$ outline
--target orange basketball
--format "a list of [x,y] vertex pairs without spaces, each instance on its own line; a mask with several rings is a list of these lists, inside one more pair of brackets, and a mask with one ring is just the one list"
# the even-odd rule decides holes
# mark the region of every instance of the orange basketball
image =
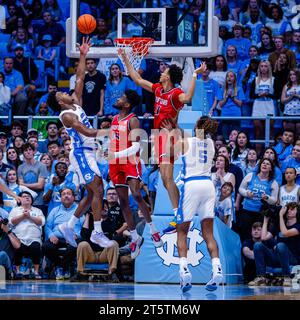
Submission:
[[94,17],[92,15],[88,14],[84,14],[79,17],[77,21],[77,26],[79,31],[84,34],[90,34],[95,30],[96,26],[96,21]]

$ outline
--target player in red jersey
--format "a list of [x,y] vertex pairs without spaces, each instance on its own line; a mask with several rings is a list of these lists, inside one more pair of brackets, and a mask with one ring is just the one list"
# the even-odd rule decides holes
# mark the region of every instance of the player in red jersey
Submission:
[[[161,75],[159,83],[154,84],[142,78],[136,70],[132,66],[124,50],[119,49],[118,53],[122,56],[123,61],[127,69],[129,75],[135,83],[146,90],[155,93],[154,118],[154,129],[160,129],[159,142],[155,143],[156,155],[158,158],[160,168],[160,172],[164,187],[167,189],[173,208],[175,218],[176,217],[179,200],[179,191],[173,179],[174,159],[170,159],[166,157],[166,149],[168,135],[164,126],[164,120],[171,121],[176,127],[179,113],[185,103],[190,102],[194,94],[196,80],[198,74],[205,72],[206,68],[206,64],[202,63],[200,67],[194,71],[192,79],[187,93],[184,93],[180,88],[175,87],[181,83],[183,77],[183,73],[181,68],[174,64],[170,65]],[[168,228],[163,231],[165,232],[171,232],[176,231],[176,219],[174,219]]]
[[140,145],[139,140],[139,131],[134,129],[139,129],[139,121],[135,114],[131,112],[134,107],[138,105],[139,101],[139,97],[135,91],[131,90],[126,90],[123,96],[118,99],[114,107],[120,110],[120,113],[113,118],[110,131],[110,136],[109,159],[110,157],[109,171],[110,177],[116,188],[124,218],[129,228],[132,239],[130,246],[131,252],[131,257],[134,259],[139,254],[140,248],[143,242],[143,238],[137,234],[136,227],[129,205],[128,192],[128,186],[144,217],[146,221],[149,225],[153,242],[156,248],[163,245],[159,232],[155,229],[148,206],[141,196],[140,189],[140,182],[142,174],[141,169],[141,164],[139,154]]

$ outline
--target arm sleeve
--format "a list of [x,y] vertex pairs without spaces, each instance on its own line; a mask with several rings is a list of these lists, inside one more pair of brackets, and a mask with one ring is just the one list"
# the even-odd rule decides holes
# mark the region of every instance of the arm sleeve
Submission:
[[124,150],[117,152],[114,153],[115,157],[117,158],[121,158],[130,156],[135,154],[139,151],[140,147],[140,143],[138,142],[132,142],[132,146]]
[[275,204],[277,202],[278,196],[279,187],[277,182],[274,180],[271,186],[272,189],[271,194],[268,199],[267,202],[270,204]]
[[247,197],[247,194],[248,184],[251,180],[253,175],[254,174],[250,173],[246,175],[244,179],[243,179],[239,188],[239,192],[243,197]]

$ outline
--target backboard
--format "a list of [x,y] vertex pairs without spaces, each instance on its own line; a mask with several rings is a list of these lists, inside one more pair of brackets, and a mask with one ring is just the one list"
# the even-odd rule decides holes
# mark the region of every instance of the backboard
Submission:
[[[79,57],[79,53],[76,48],[76,43],[81,41],[82,34],[77,29],[77,20],[80,15],[86,13],[90,13],[99,18],[97,22],[98,27],[91,36],[93,44],[89,53],[89,58],[116,57],[116,49],[113,44],[114,38],[129,37],[152,37],[155,41],[149,52],[148,57],[209,57],[217,54],[218,40],[218,20],[214,15],[214,0],[192,0],[186,1],[186,7],[174,5],[180,1],[172,1],[173,6],[169,6],[153,8],[145,8],[146,5],[152,6],[157,1],[153,0],[137,1],[139,0],[119,0],[103,1],[102,9],[94,8],[89,12],[85,9],[80,0],[71,0],[71,13],[66,25],[67,33],[67,55],[70,57]],[[164,3],[172,3],[169,1],[164,1]],[[107,28],[107,33],[103,30]]]

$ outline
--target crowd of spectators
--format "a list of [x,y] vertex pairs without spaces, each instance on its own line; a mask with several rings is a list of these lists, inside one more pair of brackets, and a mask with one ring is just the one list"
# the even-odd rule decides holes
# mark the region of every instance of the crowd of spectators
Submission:
[[[240,235],[245,261],[245,279],[259,285],[266,283],[266,266],[282,266],[285,278],[284,284],[289,285],[289,264],[300,264],[300,218],[299,214],[300,188],[300,125],[292,118],[300,114],[300,28],[296,27],[290,9],[300,1],[218,0],[214,12],[220,18],[219,55],[207,60],[208,70],[196,83],[196,90],[192,108],[208,115],[230,117],[230,121],[220,123],[218,134],[214,137],[216,154],[212,177],[217,193],[216,214],[227,226]],[[33,278],[54,277],[59,280],[68,279],[72,275],[75,280],[87,280],[83,273],[85,262],[109,263],[109,280],[116,281],[123,276],[119,272],[126,265],[132,266],[128,246],[130,236],[120,208],[115,190],[110,181],[107,156],[108,141],[103,138],[101,149],[97,154],[106,192],[103,210],[106,217],[103,229],[108,238],[114,241],[114,247],[103,249],[89,242],[89,233],[92,229],[92,215],[88,213],[78,223],[76,230],[78,250],[65,242],[57,226],[66,221],[75,212],[78,202],[84,195],[84,189],[79,184],[77,174],[69,163],[71,141],[61,124],[54,116],[53,120],[35,118],[30,129],[21,121],[1,120],[3,129],[0,133],[0,181],[21,198],[20,207],[11,195],[2,192],[1,221],[7,217],[10,224],[0,223],[0,263],[19,280],[31,271],[24,256],[31,259]],[[7,48],[0,74],[0,115],[28,115],[57,116],[60,109],[55,98],[58,87],[57,79],[65,78],[67,69],[62,67],[56,80],[53,61],[58,58],[61,66],[73,66],[74,73],[70,78],[69,93],[75,88],[77,61],[70,61],[65,55],[65,24],[68,1],[56,0],[22,0],[16,1],[0,0],[0,5],[5,9],[6,29],[0,30],[0,36],[8,35]],[[138,115],[145,116],[142,125],[152,127],[148,116],[153,114],[154,96],[139,89],[124,73],[122,63],[116,58],[105,58],[98,60],[87,58],[86,63],[86,74],[83,95],[83,107],[88,116],[100,116],[99,128],[109,128],[112,116],[118,112],[112,106],[128,87],[135,90],[141,95],[141,104],[136,111]],[[91,1],[81,1],[80,13],[92,13],[97,19],[97,28],[91,40],[97,45],[111,45],[116,35],[112,27],[114,4],[110,1]],[[143,195],[153,210],[155,202],[159,176],[158,166],[145,160],[141,187]],[[239,116],[265,117],[269,115],[285,115],[286,121],[272,123],[273,146],[263,149],[263,144],[252,144],[251,139],[264,139],[264,122],[260,120],[233,120]],[[171,62],[165,59],[145,60],[138,71],[143,77],[155,83]],[[175,7],[182,10],[189,7],[191,1],[168,0],[148,1],[131,1],[131,7]],[[47,91],[38,92],[39,82],[34,56],[44,61],[48,82]],[[287,211],[278,209],[276,226],[268,226],[270,221],[262,213],[265,202],[270,208],[275,205],[288,206]],[[201,26],[205,10],[204,1],[198,0],[191,6],[190,11]],[[130,205],[140,226],[139,233],[143,232],[143,220],[132,197]],[[193,59],[196,67],[199,59]],[[282,238],[282,234],[291,241]]]

